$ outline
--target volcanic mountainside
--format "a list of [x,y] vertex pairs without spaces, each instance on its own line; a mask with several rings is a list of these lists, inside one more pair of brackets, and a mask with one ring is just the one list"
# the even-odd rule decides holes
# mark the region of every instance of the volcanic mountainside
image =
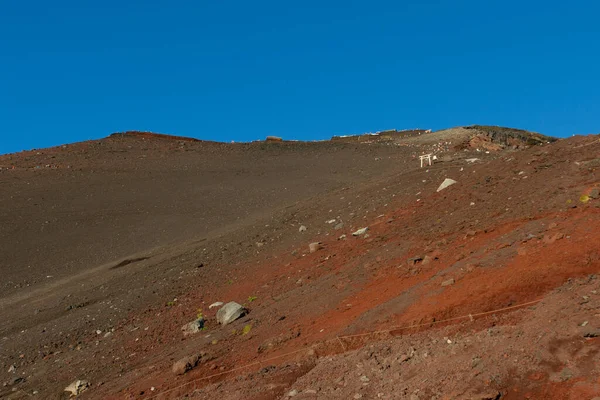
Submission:
[[[247,143],[219,143],[141,132],[118,133],[100,140],[0,156],[0,273],[0,383],[0,398],[68,398],[67,385],[82,399],[411,399],[600,399],[600,279],[600,137],[592,135],[559,140],[521,130],[486,126],[470,126],[434,132],[414,130],[341,137],[322,142],[262,141]],[[242,304],[246,313],[226,326],[217,323],[215,302]],[[420,155],[433,154],[433,164],[420,167]],[[201,321],[193,331],[181,330],[192,321]],[[438,191],[447,178],[452,184]]]

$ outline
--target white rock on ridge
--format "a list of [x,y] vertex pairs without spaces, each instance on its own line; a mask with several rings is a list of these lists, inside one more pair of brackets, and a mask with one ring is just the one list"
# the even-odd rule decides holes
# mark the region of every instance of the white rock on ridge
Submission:
[[234,321],[247,313],[247,310],[241,305],[235,302],[229,302],[219,309],[216,315],[216,319],[220,324],[225,325]]
[[449,178],[446,178],[439,187],[438,186],[437,192],[439,192],[444,189],[458,182],[454,180]]
[[368,229],[368,227],[363,228],[359,229],[351,234],[354,236],[358,236],[362,235],[366,233]]

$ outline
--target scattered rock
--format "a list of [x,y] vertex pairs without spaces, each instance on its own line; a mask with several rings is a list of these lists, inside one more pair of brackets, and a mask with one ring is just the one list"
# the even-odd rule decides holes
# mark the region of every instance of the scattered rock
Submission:
[[76,380],[64,389],[65,392],[70,392],[72,397],[73,396],[77,396],[89,388],[90,386],[89,382],[84,380]]
[[298,391],[294,389],[289,392],[288,392],[287,396],[289,397],[293,397],[297,395],[298,393]]
[[182,375],[196,367],[199,363],[201,359],[201,355],[194,355],[192,356],[184,357],[173,364],[172,371],[175,375]]
[[465,159],[466,162],[473,163],[479,160],[478,158],[468,158],[470,159]]
[[185,336],[192,335],[197,333],[201,331],[204,327],[205,322],[203,318],[199,318],[184,325],[183,325],[181,329],[184,335]]
[[502,397],[502,393],[498,391],[490,391],[488,392],[487,392],[470,397],[470,399],[475,400],[500,400]]
[[363,235],[367,232],[368,228],[369,227],[366,227],[359,229],[351,234],[354,236],[359,236]]
[[442,190],[458,182],[454,180],[449,178],[446,178],[438,188],[436,192],[440,192]]
[[321,243],[319,242],[314,242],[309,244],[309,249],[310,253],[313,253],[317,251],[322,248]]
[[218,302],[212,303],[209,307],[209,309],[211,309],[215,307],[219,307],[223,305],[224,303],[219,301]]
[[342,240],[346,239],[346,235],[344,234],[342,234],[338,239],[338,240]]
[[15,376],[7,382],[4,383],[4,386],[12,386],[17,385],[24,382],[25,380],[24,378],[19,376]]
[[247,313],[247,311],[244,307],[239,304],[235,302],[229,302],[219,309],[216,315],[216,319],[220,324],[225,325],[234,321]]
[[563,381],[565,381],[569,380],[573,377],[573,373],[569,368],[565,368],[561,371],[560,375],[560,379]]
[[543,239],[543,242],[546,244],[552,244],[561,239],[564,238],[564,234],[562,233],[557,233],[553,235],[545,235]]
[[16,373],[16,367],[13,365],[11,365],[8,370],[8,373]]
[[452,279],[449,279],[441,283],[441,286],[444,287],[452,285],[455,283],[455,280],[451,278]]
[[431,263],[433,259],[431,259],[433,258],[427,255],[423,258],[422,263],[423,265],[427,265]]
[[280,137],[274,136],[267,136],[266,139],[266,141],[271,142],[281,142],[284,140]]
[[410,266],[412,266],[423,260],[423,257],[421,256],[416,256],[411,258],[410,257],[407,261],[407,264]]
[[335,230],[339,230],[343,228],[344,226],[345,225],[341,222],[337,224],[336,224],[334,228]]
[[587,327],[588,328],[584,330],[583,335],[586,338],[593,338],[600,337],[600,329],[593,328]]
[[303,225],[302,224],[299,228],[299,232],[305,232],[307,229],[307,227]]

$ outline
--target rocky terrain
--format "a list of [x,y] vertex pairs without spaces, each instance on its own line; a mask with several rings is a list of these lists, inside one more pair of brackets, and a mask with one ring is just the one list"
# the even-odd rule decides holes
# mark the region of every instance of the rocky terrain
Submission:
[[[600,320],[598,272],[600,268],[600,137],[592,135],[559,140],[520,130],[474,125],[435,132],[422,130],[394,131],[314,142],[271,141],[247,143],[214,143],[140,132],[119,133],[101,140],[0,156],[0,244],[0,368],[0,398],[69,398],[70,392],[83,399],[215,398],[232,399],[593,399],[600,396],[599,353]],[[237,302],[245,311],[225,325],[219,324],[221,303]],[[420,168],[419,155],[433,153],[433,165]],[[439,190],[446,178],[455,183]]]

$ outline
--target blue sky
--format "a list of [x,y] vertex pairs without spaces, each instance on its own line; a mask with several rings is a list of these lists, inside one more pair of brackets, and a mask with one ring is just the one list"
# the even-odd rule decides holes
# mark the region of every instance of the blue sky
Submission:
[[518,127],[558,136],[600,132],[600,23],[600,1],[515,1],[511,0],[311,1],[143,1],[31,0],[3,2],[0,8],[0,153],[4,153],[102,137],[116,131],[145,130],[223,141],[248,141],[276,135],[291,139],[324,139],[333,135],[415,127],[436,129],[477,123]]

